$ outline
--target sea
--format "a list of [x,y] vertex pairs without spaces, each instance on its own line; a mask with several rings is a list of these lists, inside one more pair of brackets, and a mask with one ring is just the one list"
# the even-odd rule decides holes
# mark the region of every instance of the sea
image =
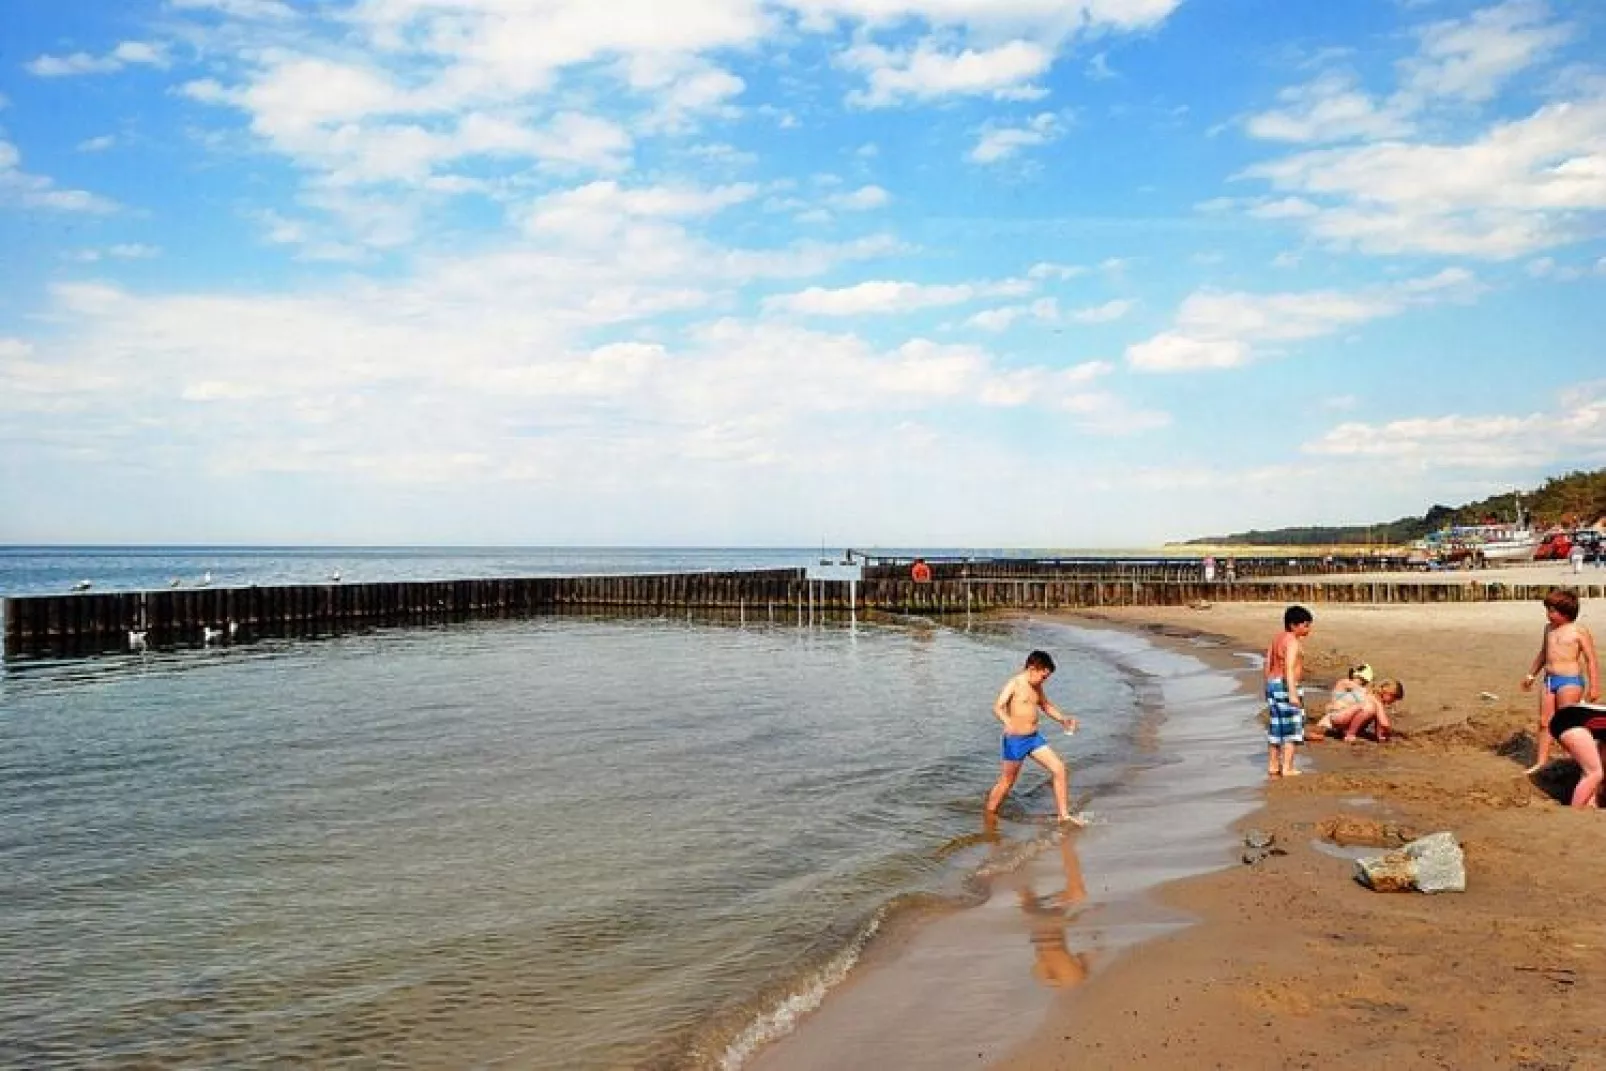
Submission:
[[[1105,904],[1129,903],[1153,883],[1229,860],[1228,823],[1249,808],[1259,751],[1233,675],[1135,636],[1038,621],[712,622],[648,618],[570,617],[477,623],[73,661],[8,662],[0,673],[0,1067],[249,1067],[740,1068],[795,1047],[806,1067],[830,1046],[808,1027],[854,1009],[851,991],[887,933],[920,919],[981,919],[1001,876],[1064,848],[1045,777],[1025,773],[998,826],[983,826],[979,804],[998,771],[994,696],[1032,648],[1049,649],[1060,665],[1047,691],[1083,721],[1080,733],[1048,737],[1072,765],[1075,805],[1095,821],[1085,854]],[[803,565],[822,553],[806,549],[12,548],[0,548],[0,595],[61,591],[86,578],[99,590],[304,582],[651,572]],[[1176,803],[1197,822],[1143,819],[1132,787],[1175,766],[1166,725],[1185,715],[1229,756],[1208,768],[1230,771]],[[1020,1009],[1019,986],[1037,987],[1025,940],[994,999]],[[1152,847],[1165,836],[1182,837],[1168,863],[1156,863]]]

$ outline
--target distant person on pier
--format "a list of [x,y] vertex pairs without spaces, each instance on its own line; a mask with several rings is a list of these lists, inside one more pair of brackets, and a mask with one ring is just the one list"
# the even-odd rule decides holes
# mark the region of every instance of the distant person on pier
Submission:
[[1236,583],[1237,579],[1237,570],[1235,558],[1229,557],[1225,560],[1224,569],[1224,577],[1227,584]]
[[1207,556],[1203,559],[1202,566],[1203,578],[1206,583],[1214,583],[1216,579],[1217,562],[1214,556]]
[[1552,739],[1550,729],[1551,720],[1556,710],[1583,702],[1596,703],[1600,698],[1600,671],[1595,643],[1589,629],[1576,623],[1580,608],[1577,595],[1568,590],[1552,589],[1543,600],[1547,622],[1542,634],[1541,645],[1521,686],[1526,692],[1537,682],[1541,683],[1536,763],[1526,771],[1533,774],[1549,763]]
[[1288,777],[1300,775],[1294,764],[1295,746],[1304,742],[1305,715],[1301,685],[1304,673],[1302,640],[1308,636],[1313,626],[1313,615],[1304,607],[1295,605],[1287,608],[1283,616],[1283,630],[1270,642],[1265,656],[1264,687],[1268,710],[1267,740],[1268,744],[1268,777]]
[[912,581],[918,583],[928,583],[932,581],[932,570],[922,557],[916,557],[911,567],[910,576]]

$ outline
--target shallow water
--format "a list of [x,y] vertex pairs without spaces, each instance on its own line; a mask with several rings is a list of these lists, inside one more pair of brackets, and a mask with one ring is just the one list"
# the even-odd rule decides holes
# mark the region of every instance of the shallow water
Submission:
[[[351,1061],[411,1066],[610,1067],[704,1061],[789,997],[847,970],[872,922],[913,895],[964,901],[976,861],[961,850],[997,764],[992,697],[1040,633],[871,628],[720,627],[667,622],[563,620],[517,622],[15,670],[0,678],[0,1065],[38,1067],[157,1062],[165,1066],[252,1066]],[[1096,798],[1118,780],[1131,756],[1138,697],[1130,676],[1095,650],[1065,644],[1050,693],[1087,717],[1074,745],[1080,789]],[[1012,815],[1048,812],[1047,792],[1029,774]]]

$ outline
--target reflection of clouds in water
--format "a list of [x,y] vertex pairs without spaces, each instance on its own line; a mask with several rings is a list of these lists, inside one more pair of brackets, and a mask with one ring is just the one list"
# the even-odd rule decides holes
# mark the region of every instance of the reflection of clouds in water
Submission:
[[1039,895],[1027,885],[1018,890],[1019,905],[1031,921],[1030,939],[1034,949],[1033,975],[1049,987],[1067,988],[1080,984],[1087,976],[1089,969],[1087,953],[1071,952],[1067,944],[1065,921],[1075,913],[1070,911],[1086,899],[1086,888],[1072,836],[1060,836],[1059,849],[1065,881],[1063,887],[1055,891]]

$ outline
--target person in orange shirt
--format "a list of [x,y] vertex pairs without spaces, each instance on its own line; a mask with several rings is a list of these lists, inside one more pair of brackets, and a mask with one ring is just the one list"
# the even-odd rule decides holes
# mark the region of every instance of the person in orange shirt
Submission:
[[913,582],[920,583],[932,582],[932,570],[923,558],[917,557],[912,564],[910,575]]

